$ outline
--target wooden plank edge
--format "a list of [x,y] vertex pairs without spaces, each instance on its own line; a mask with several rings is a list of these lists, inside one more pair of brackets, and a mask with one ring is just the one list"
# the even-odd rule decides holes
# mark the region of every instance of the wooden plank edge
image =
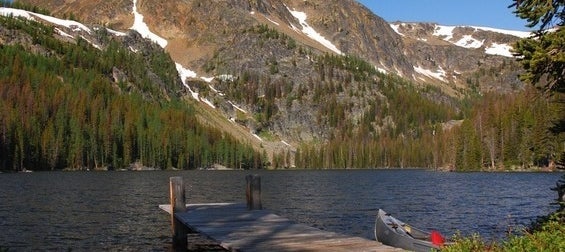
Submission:
[[[236,205],[240,205],[244,206],[244,204],[242,203],[199,203],[195,204],[186,204],[187,209],[190,208],[200,207],[211,206],[223,206]],[[171,214],[171,205],[169,204],[160,204],[158,207],[162,210],[170,214]]]

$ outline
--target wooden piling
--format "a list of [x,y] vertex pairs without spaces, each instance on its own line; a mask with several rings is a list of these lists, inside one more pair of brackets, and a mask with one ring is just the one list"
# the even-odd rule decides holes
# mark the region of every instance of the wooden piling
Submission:
[[261,179],[259,175],[253,174],[255,175],[250,175],[246,176],[246,183],[247,181],[246,192],[247,206],[248,210],[261,210],[262,208],[261,197]]
[[176,251],[181,251],[186,250],[187,246],[187,231],[185,225],[181,222],[175,217],[175,213],[180,213],[186,211],[186,207],[185,192],[182,177],[170,177],[170,193],[171,215],[171,224],[173,235],[173,246]]

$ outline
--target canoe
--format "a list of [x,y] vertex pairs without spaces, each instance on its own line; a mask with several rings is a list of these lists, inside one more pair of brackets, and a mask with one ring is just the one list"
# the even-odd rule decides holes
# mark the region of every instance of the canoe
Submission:
[[435,250],[440,250],[444,243],[443,237],[436,231],[428,232],[412,227],[388,214],[381,209],[379,209],[375,224],[375,236],[377,240],[383,244],[412,251],[422,252],[426,251],[427,252]]

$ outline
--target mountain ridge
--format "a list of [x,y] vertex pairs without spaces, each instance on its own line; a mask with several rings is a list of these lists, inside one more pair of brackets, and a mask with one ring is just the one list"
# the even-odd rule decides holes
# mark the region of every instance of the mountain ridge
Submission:
[[[203,1],[155,3],[151,1],[140,1],[138,10],[145,13],[145,22],[160,36],[170,41],[168,50],[176,61],[189,68],[202,74],[202,61],[211,59],[215,50],[225,47],[224,43],[232,42],[236,34],[256,22],[268,25],[298,41],[322,51],[328,50],[326,46],[322,45],[316,41],[308,41],[308,37],[298,33],[302,24],[292,15],[292,11],[303,13],[311,28],[336,46],[339,51],[347,54],[360,55],[381,70],[401,75],[420,83],[420,77],[430,77],[414,69],[424,62],[413,61],[414,55],[405,49],[412,43],[404,44],[402,34],[398,34],[385,21],[354,0],[342,1],[253,1],[241,0],[239,1],[220,1],[212,3]],[[134,23],[131,19],[134,1],[129,1],[131,5],[129,13],[122,8],[119,14],[110,13],[103,15],[94,10],[86,11],[81,16],[89,19],[104,20],[104,24],[124,29],[132,27],[123,24]],[[23,1],[49,8],[60,5],[54,13],[66,13],[71,9],[82,10],[93,3],[83,6],[76,2],[46,3],[31,0]],[[119,6],[126,6],[128,1],[114,1]],[[450,82],[439,78],[432,78],[432,81]],[[227,34],[230,39],[221,39],[221,34]],[[103,9],[110,1],[108,1],[97,9]],[[210,19],[206,17],[219,17],[218,20]],[[451,82],[462,82],[451,78]],[[122,16],[129,16],[128,21]],[[319,14],[331,13],[331,15],[321,15]],[[191,53],[189,57],[185,52]],[[60,7],[65,5],[69,8]]]
[[[465,48],[441,39],[430,43],[398,34],[389,24],[356,1],[248,1],[244,0],[224,1],[109,1],[96,5],[96,0],[83,5],[80,1],[41,1],[27,0],[22,2],[39,5],[52,10],[58,16],[73,16],[119,30],[135,28],[137,15],[133,7],[143,16],[143,22],[151,33],[166,40],[165,49],[175,61],[187,89],[187,97],[192,97],[202,106],[219,111],[226,118],[249,130],[249,136],[259,141],[258,145],[268,146],[268,141],[280,145],[269,150],[271,157],[278,151],[294,151],[303,142],[322,142],[349,127],[356,128],[375,104],[389,104],[388,98],[377,84],[388,79],[383,73],[397,75],[414,82],[424,97],[432,99],[438,104],[457,107],[456,100],[474,93],[489,92],[505,93],[521,90],[522,86],[516,76],[520,70],[511,58],[487,54],[475,48]],[[375,116],[372,126],[376,132],[399,123],[396,118],[385,115],[383,119]],[[340,51],[333,50],[328,44],[320,43],[321,38],[326,39]],[[319,104],[324,101],[332,104],[329,110]],[[336,109],[344,110],[348,113],[333,115]],[[101,11],[111,6],[119,6],[106,13]]]

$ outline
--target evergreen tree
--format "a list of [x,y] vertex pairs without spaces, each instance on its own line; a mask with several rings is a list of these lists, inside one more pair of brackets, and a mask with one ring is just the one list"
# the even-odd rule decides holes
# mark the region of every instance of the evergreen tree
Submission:
[[[32,37],[34,45],[52,53],[46,54],[32,53],[17,45],[0,45],[0,139],[0,169],[20,170],[27,169],[78,169],[125,168],[135,163],[162,169],[173,168],[192,169],[216,163],[236,168],[235,162],[242,168],[262,168],[262,156],[250,146],[242,143],[216,129],[200,124],[190,104],[182,100],[175,90],[179,85],[175,66],[169,56],[161,49],[147,58],[132,52],[113,39],[109,39],[108,46],[100,50],[79,39],[75,45],[52,38],[52,28],[30,21],[0,16],[0,26],[14,33],[23,32]],[[113,70],[124,72],[126,84],[123,80],[117,83],[110,77]],[[231,161],[234,150],[244,153],[235,161]]]
[[[515,9],[514,13],[519,17],[527,21],[527,26],[538,29],[532,37],[523,39],[517,42],[515,46],[515,54],[519,57],[525,72],[521,77],[521,79],[543,90],[550,98],[558,103],[562,112],[565,108],[565,31],[563,27],[565,24],[565,1],[561,0],[550,0],[546,1],[536,0],[514,0],[514,2],[510,7]],[[565,145],[563,134],[565,134],[565,113],[561,113],[550,129],[557,134],[561,134],[561,145]],[[561,158],[557,156],[557,160],[565,161],[565,150],[560,151]]]

